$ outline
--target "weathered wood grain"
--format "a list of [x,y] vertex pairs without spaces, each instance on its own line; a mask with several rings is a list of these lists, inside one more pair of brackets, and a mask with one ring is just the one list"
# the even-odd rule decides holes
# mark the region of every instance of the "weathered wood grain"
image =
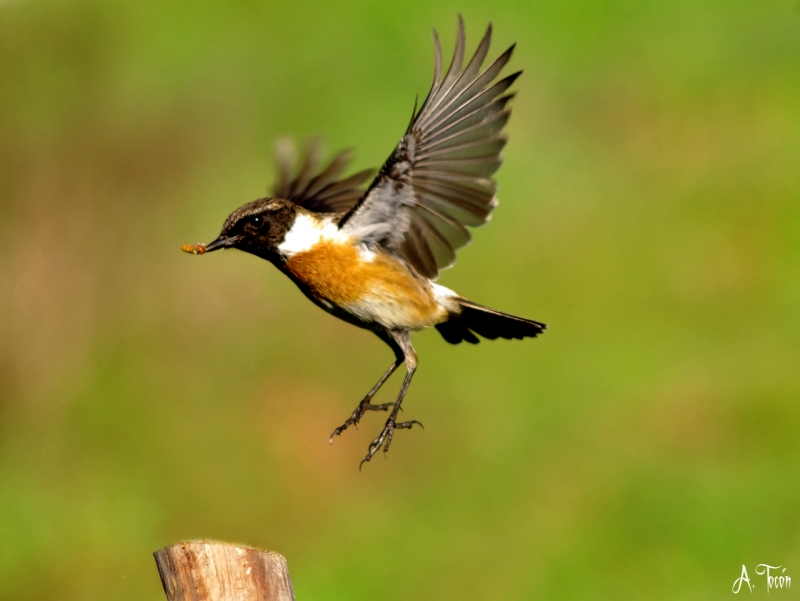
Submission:
[[154,555],[168,601],[294,601],[294,595],[285,558],[276,553],[225,543],[199,541],[179,543],[156,551]]

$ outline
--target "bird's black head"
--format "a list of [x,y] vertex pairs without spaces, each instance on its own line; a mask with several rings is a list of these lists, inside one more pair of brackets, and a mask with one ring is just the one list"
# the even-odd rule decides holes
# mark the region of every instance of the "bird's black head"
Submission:
[[275,249],[282,242],[287,231],[295,220],[296,206],[291,202],[276,198],[264,198],[245,204],[233,212],[225,222],[218,238],[207,245],[198,245],[193,252],[200,254],[224,248],[236,248],[272,261],[277,257]]

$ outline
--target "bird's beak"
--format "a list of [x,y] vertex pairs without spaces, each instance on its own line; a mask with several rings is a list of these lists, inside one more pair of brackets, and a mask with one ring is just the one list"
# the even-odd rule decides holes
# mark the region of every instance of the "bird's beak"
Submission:
[[188,253],[201,255],[219,249],[233,246],[240,238],[236,236],[232,237],[226,237],[221,235],[209,244],[200,243],[193,245],[184,245],[182,248],[183,251]]
[[223,248],[231,247],[238,241],[238,237],[227,237],[220,235],[219,237],[205,246],[205,252],[209,252]]

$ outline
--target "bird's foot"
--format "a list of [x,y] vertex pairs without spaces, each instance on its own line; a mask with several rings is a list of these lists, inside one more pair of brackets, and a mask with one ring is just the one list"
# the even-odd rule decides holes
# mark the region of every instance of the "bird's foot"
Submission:
[[396,423],[391,416],[387,421],[383,430],[379,436],[370,443],[368,453],[360,463],[359,468],[360,470],[364,463],[369,462],[377,451],[383,446],[384,457],[388,451],[394,435],[394,431],[400,429],[409,429],[415,424],[424,428],[420,421],[414,420]]
[[375,405],[371,404],[369,396],[361,401],[348,419],[341,426],[336,428],[331,435],[329,441],[331,444],[335,436],[339,435],[350,426],[357,425],[364,414],[368,411],[387,411],[394,403],[387,403]]

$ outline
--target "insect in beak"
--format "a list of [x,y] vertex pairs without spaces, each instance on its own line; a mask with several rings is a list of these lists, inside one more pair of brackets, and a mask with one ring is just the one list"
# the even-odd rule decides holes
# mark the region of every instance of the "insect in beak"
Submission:
[[190,244],[184,245],[181,248],[184,252],[194,254],[201,255],[207,253],[207,246],[203,243],[199,243],[194,245]]
[[186,245],[182,246],[182,250],[188,253],[200,255],[222,248],[230,247],[240,240],[241,236],[226,237],[222,236],[207,244],[201,243],[193,245]]

